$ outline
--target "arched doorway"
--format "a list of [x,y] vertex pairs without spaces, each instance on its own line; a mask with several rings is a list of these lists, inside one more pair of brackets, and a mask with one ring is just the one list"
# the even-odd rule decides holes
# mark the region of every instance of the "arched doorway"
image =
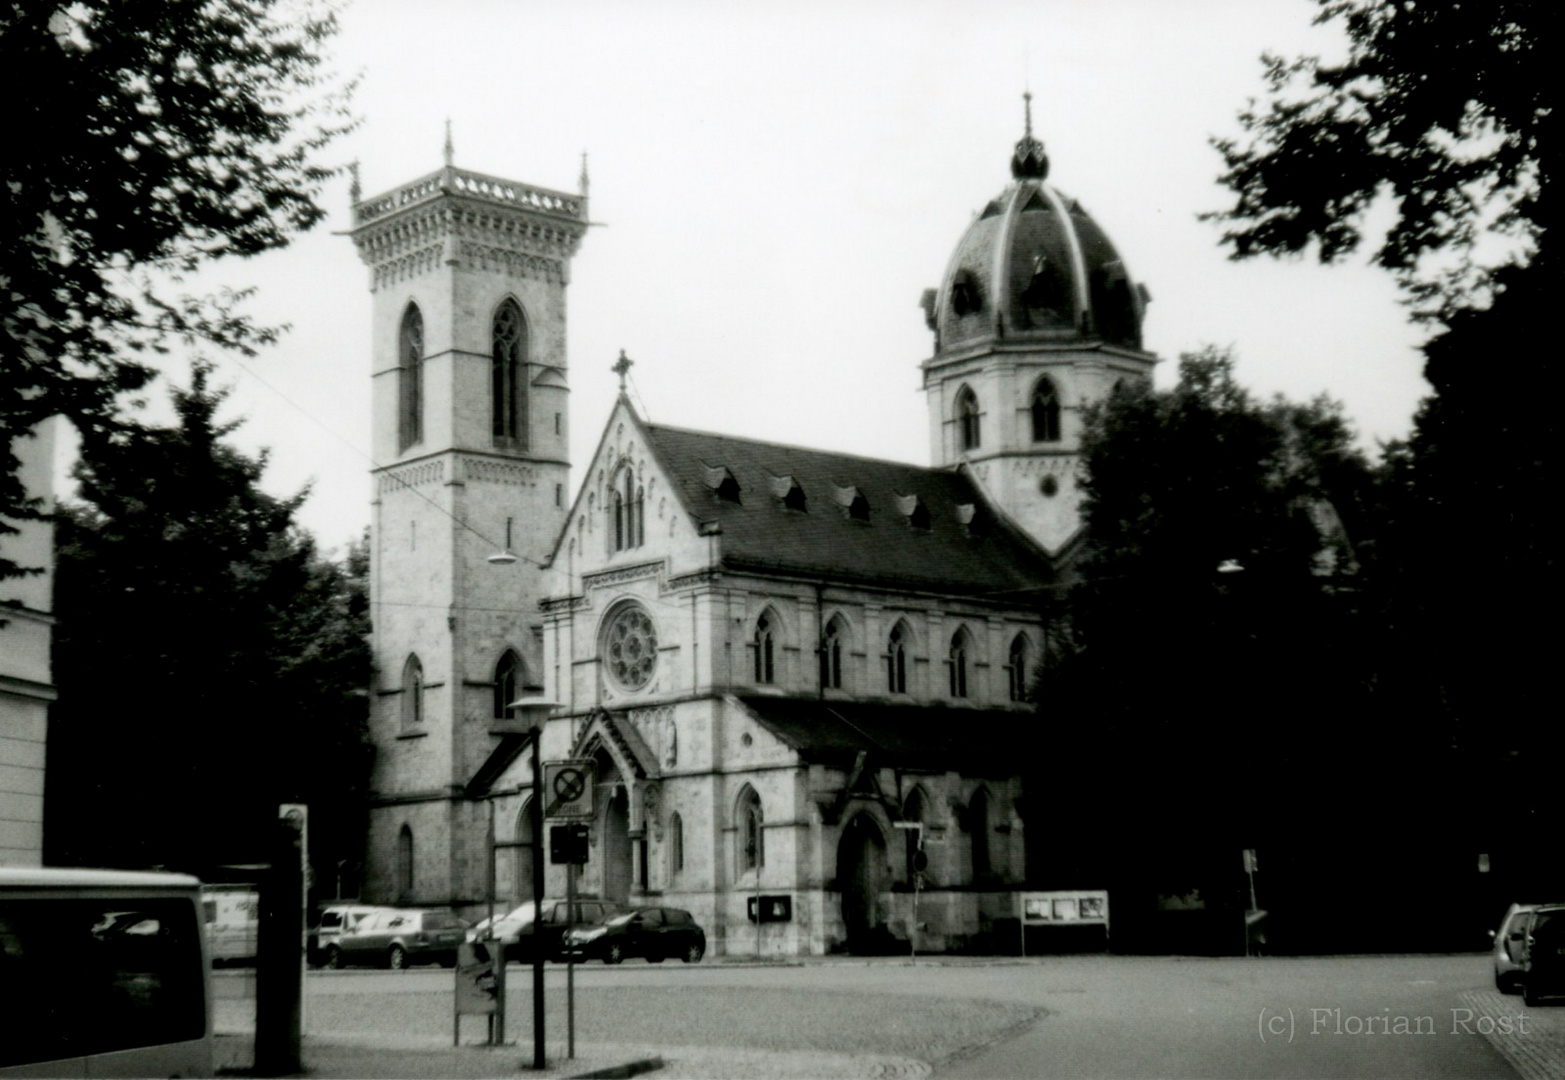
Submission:
[[842,832],[837,855],[837,877],[848,948],[852,952],[882,951],[887,937],[882,895],[888,886],[885,837],[869,813],[859,813],[849,820]]
[[623,904],[628,901],[633,876],[632,851],[629,835],[629,811],[627,790],[621,784],[613,789],[603,813],[599,852],[603,861],[603,897]]

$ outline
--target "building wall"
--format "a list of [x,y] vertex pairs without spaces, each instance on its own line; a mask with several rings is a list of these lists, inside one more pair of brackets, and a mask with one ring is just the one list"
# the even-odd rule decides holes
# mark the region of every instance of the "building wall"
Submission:
[[[50,662],[54,560],[53,526],[47,521],[12,522],[19,532],[0,537],[0,550],[20,566],[41,568],[41,573],[0,580],[0,865],[38,865],[42,862],[45,754],[49,703],[55,698]],[[13,448],[21,462],[20,476],[24,489],[51,504],[55,420],[41,424],[32,438],[18,439]]]

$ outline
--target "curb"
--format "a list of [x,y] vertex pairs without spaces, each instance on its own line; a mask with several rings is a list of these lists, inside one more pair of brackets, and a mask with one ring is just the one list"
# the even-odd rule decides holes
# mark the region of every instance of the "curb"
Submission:
[[664,1068],[665,1062],[659,1056],[632,1061],[621,1065],[574,1074],[564,1080],[619,1080]]

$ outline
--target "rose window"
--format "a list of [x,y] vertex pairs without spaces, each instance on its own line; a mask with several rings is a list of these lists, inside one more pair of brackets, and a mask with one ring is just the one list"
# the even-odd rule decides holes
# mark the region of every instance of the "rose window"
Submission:
[[609,671],[615,683],[627,690],[638,690],[649,684],[656,665],[657,645],[655,629],[648,614],[639,606],[627,605],[614,616],[608,627],[605,644],[605,654]]

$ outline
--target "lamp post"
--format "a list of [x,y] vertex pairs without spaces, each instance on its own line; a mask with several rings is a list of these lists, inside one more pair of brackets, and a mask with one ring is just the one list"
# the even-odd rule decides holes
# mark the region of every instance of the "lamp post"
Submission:
[[[532,891],[535,921],[541,916],[544,895],[543,792],[540,742],[547,715],[556,707],[556,702],[541,696],[518,698],[506,707],[522,713],[525,728],[530,735],[533,784],[530,818],[532,837]],[[533,1069],[545,1069],[544,952],[537,946],[538,930],[535,924],[535,946],[533,950],[533,977],[532,982],[534,1053]]]

